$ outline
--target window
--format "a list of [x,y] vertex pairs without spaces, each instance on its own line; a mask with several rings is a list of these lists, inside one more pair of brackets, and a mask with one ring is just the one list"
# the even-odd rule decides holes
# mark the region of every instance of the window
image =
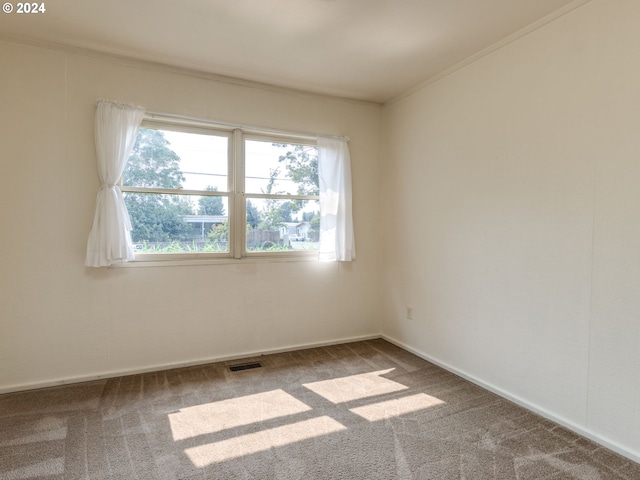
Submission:
[[255,136],[244,136],[244,192],[245,201],[243,205],[246,215],[246,224],[244,248],[247,254],[269,251],[318,251],[320,217],[318,175],[318,150],[315,144],[292,143],[284,140],[263,138]]
[[292,138],[251,131],[217,129],[201,125],[161,122],[146,120],[142,125],[122,177],[122,189],[132,225],[131,233],[137,260],[163,260],[202,257],[289,256],[317,254],[320,229],[318,166],[318,150],[315,139]]

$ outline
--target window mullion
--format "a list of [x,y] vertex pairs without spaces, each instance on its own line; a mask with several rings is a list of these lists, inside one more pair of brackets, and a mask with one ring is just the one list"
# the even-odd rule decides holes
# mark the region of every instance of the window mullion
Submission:
[[246,203],[244,193],[245,189],[244,170],[244,160],[243,133],[239,128],[233,131],[233,153],[234,191],[233,231],[234,229],[233,244],[233,257],[238,259],[245,255],[246,215]]
[[125,186],[121,186],[121,192],[138,193],[160,194],[177,195],[212,196],[226,197],[230,195],[226,192],[221,192],[206,190],[173,189],[158,187],[143,187]]
[[248,199],[254,198],[259,199],[267,199],[290,200],[319,200],[320,197],[317,195],[301,195],[279,194],[269,194],[259,193],[261,194],[253,193],[245,193],[244,197]]

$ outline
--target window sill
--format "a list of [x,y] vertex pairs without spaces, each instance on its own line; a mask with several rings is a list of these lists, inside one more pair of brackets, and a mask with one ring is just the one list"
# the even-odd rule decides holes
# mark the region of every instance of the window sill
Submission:
[[274,255],[270,256],[251,256],[243,257],[239,259],[227,257],[209,258],[194,258],[158,260],[134,260],[129,262],[114,264],[109,268],[128,268],[151,267],[199,266],[209,265],[244,264],[277,263],[304,262],[318,262],[318,255],[315,251],[314,254],[290,256],[278,256]]

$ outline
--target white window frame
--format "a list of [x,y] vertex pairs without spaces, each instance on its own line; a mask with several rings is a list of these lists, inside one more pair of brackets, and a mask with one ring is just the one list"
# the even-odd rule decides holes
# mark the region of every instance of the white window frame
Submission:
[[318,250],[294,250],[262,252],[258,251],[248,251],[246,247],[246,207],[247,199],[315,200],[319,202],[319,195],[245,193],[245,140],[254,140],[278,143],[317,146],[317,138],[312,136],[281,133],[253,128],[241,128],[191,120],[171,119],[159,119],[155,116],[143,118],[140,128],[144,128],[221,136],[228,138],[228,184],[226,192],[217,191],[138,187],[124,185],[121,177],[120,186],[123,193],[169,194],[174,195],[216,196],[228,199],[227,205],[229,222],[228,252],[145,253],[136,253],[134,261],[128,264],[143,263],[200,263],[200,261],[218,260],[267,259],[277,260],[317,258]]

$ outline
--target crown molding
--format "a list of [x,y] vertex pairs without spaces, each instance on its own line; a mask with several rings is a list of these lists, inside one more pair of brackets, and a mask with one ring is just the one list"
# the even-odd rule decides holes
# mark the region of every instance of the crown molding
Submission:
[[402,93],[391,98],[384,103],[384,105],[391,105],[398,102],[443,79],[520,39],[557,20],[592,1],[593,0],[574,0],[574,1],[536,21],[498,41],[437,74],[423,81]]

